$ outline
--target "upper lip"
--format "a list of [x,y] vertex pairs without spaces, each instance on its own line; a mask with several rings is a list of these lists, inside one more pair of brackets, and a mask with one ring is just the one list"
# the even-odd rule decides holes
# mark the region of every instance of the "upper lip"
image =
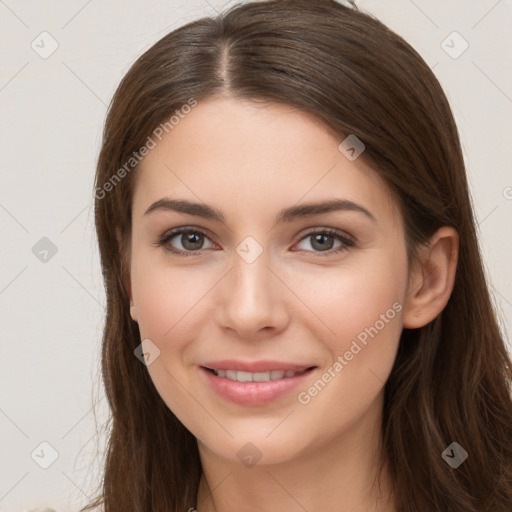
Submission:
[[202,365],[207,368],[215,370],[227,370],[244,371],[253,373],[273,371],[302,371],[313,367],[313,365],[303,365],[271,360],[250,361],[232,360],[220,360],[222,361],[207,362]]

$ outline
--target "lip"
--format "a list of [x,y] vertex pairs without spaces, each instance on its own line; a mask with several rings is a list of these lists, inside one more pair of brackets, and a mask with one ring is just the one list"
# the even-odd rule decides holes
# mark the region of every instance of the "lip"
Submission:
[[279,371],[301,371],[312,367],[314,365],[301,365],[295,364],[272,360],[264,360],[251,362],[238,360],[222,360],[220,361],[203,363],[201,366],[213,369],[244,371],[253,373],[270,371],[274,370]]
[[[280,367],[271,366],[273,370],[296,371],[307,369],[304,373],[296,376],[262,382],[240,382],[218,376],[203,366],[198,366],[201,376],[210,387],[219,395],[223,398],[239,405],[248,406],[262,406],[268,404],[277,399],[284,396],[295,388],[304,383],[317,368],[316,367],[285,364]],[[245,364],[244,368],[231,366],[227,368],[215,367],[217,369],[229,369],[254,372],[263,371],[269,371],[268,361],[264,362]],[[256,370],[244,369],[248,367],[257,368]]]

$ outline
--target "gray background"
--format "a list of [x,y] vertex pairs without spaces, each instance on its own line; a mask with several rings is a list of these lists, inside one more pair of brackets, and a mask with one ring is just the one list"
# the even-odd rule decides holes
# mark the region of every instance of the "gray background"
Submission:
[[[93,226],[93,176],[107,106],[117,86],[134,59],[173,28],[236,3],[219,0],[121,2],[112,0],[59,0],[51,2],[0,0],[0,37],[2,52],[0,67],[0,134],[2,143],[0,165],[0,310],[1,314],[0,371],[0,512],[17,512],[49,507],[61,512],[76,511],[91,494],[92,484],[101,477],[101,461],[94,459],[95,449],[104,447],[104,435],[96,446],[93,403],[99,423],[106,418],[106,401],[99,383],[98,361],[105,301]],[[512,274],[510,270],[512,195],[511,150],[512,98],[512,0],[453,1],[437,0],[399,0],[391,1],[361,0],[358,4],[388,25],[414,46],[438,76],[450,100],[460,130],[488,275],[504,333],[512,332]],[[59,47],[49,56],[53,44]]]

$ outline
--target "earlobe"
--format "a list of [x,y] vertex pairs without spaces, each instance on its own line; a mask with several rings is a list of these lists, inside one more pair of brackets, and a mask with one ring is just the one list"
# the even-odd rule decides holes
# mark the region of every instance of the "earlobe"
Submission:
[[138,318],[136,312],[136,306],[130,302],[130,315],[133,321],[138,322]]
[[130,277],[129,275],[123,275],[123,280],[127,295],[128,295],[130,303],[130,312],[131,318],[135,321],[137,321],[136,305],[135,304],[133,298],[131,286]]
[[431,238],[429,245],[421,250],[420,256],[421,262],[412,272],[411,282],[405,302],[405,308],[403,318],[403,327],[412,329],[422,327],[430,322],[438,316],[447,304],[453,289],[457,265],[459,248],[459,236],[455,229],[444,225]]
[[131,317],[134,321],[138,321],[137,317],[136,306],[133,299],[130,280],[129,276],[125,276],[123,280],[125,285],[125,288],[129,298],[130,304],[130,313]]
[[116,235],[121,265],[122,281],[129,299],[130,303],[130,315],[133,320],[137,322],[136,306],[135,306],[132,294],[130,274],[129,264],[126,262],[130,259],[126,257],[122,236],[118,228],[116,230]]

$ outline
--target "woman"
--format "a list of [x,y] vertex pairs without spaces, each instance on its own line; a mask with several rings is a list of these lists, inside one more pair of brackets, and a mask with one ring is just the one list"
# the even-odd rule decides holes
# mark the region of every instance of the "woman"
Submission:
[[112,419],[103,485],[98,498],[83,511],[102,505],[105,511],[198,512],[284,509],[288,511],[510,511],[512,507],[512,365],[493,310],[483,270],[458,133],[447,99],[431,70],[407,43],[376,20],[343,2],[270,0],[237,6],[217,18],[197,20],[169,33],[138,59],[121,82],[110,107],[98,163],[95,188],[96,225],[108,303],[101,366]]

